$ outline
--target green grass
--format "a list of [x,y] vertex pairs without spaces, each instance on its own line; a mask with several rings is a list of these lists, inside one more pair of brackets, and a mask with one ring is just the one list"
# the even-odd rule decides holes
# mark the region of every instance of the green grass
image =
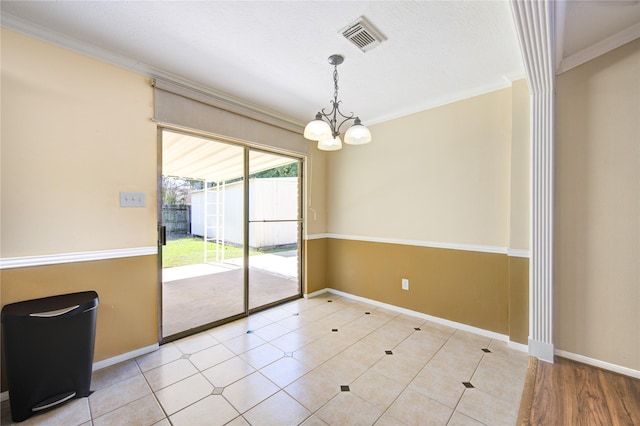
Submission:
[[[168,268],[180,266],[191,265],[203,263],[204,259],[204,254],[203,239],[195,237],[189,237],[173,240],[168,240],[166,246],[162,247],[163,264],[163,268]],[[225,259],[229,259],[242,257],[243,253],[243,249],[224,245],[224,255]],[[215,256],[216,243],[211,242],[207,242],[207,247],[210,252],[210,256]]]
[[[198,237],[186,237],[172,240],[167,240],[167,244],[162,249],[162,262],[163,268],[169,268],[181,266],[200,264],[204,262],[204,254],[203,239]],[[243,256],[243,249],[226,245],[224,245],[224,258],[229,259],[238,258]],[[292,250],[292,248],[278,248],[274,249],[261,251],[255,250],[249,250],[249,256],[271,253],[275,253]],[[215,259],[215,249],[218,244],[211,242],[207,242],[207,246],[209,251],[209,259]]]

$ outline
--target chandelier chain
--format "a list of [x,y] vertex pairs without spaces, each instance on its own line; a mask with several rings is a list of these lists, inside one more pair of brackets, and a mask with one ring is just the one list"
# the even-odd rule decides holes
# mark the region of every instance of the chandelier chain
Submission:
[[334,100],[337,101],[338,95],[338,76],[337,65],[334,65],[333,80],[334,78]]

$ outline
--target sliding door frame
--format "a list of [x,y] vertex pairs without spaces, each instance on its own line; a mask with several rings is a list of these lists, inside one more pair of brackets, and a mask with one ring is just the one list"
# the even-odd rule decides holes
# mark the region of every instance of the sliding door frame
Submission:
[[[246,303],[247,313],[250,314],[290,301],[303,297],[303,285],[304,257],[303,252],[304,244],[303,235],[304,217],[303,213],[304,199],[304,177],[303,173],[305,157],[302,157],[261,148],[247,146],[245,170],[246,186],[245,223],[246,228],[245,239],[247,259],[245,259],[247,271],[246,276],[247,285],[246,289]],[[250,172],[249,168],[250,156],[251,151],[263,152],[268,154],[277,155],[290,158],[298,162],[298,212],[296,220],[298,227],[297,247],[298,255],[298,268],[297,272],[298,280],[298,294],[253,308],[249,308],[249,280],[248,276],[249,268],[248,250],[250,233],[249,232],[249,227],[252,222],[250,219],[249,204],[249,178]],[[254,223],[265,223],[284,222],[277,219],[277,221],[254,221]],[[288,221],[286,222],[293,222],[293,220]]]
[[[162,345],[212,328],[227,323],[246,317],[256,312],[303,297],[304,245],[303,231],[304,227],[304,192],[305,184],[303,171],[306,160],[306,155],[287,153],[254,145],[248,142],[183,128],[164,124],[158,124],[157,131],[157,221],[158,239],[157,243],[158,251],[158,299],[158,342]],[[211,140],[214,142],[225,143],[243,148],[243,192],[244,201],[243,212],[243,275],[244,297],[244,312],[168,336],[163,336],[163,303],[162,248],[167,237],[163,234],[162,211],[163,131],[168,131]],[[290,297],[267,304],[253,309],[249,309],[249,187],[249,163],[250,151],[259,151],[270,154],[288,157],[298,162],[298,219],[299,229],[297,241],[298,251],[298,294]]]

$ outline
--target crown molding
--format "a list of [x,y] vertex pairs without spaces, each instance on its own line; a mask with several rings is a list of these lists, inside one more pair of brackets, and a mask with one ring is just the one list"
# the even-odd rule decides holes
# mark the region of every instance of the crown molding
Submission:
[[275,111],[216,90],[152,66],[148,65],[106,49],[95,46],[85,42],[54,31],[7,13],[1,13],[1,26],[43,41],[110,64],[142,75],[154,79],[164,80],[194,91],[206,96],[211,100],[215,101],[218,107],[265,122],[269,124],[280,123],[276,125],[301,134],[305,124],[298,120]]
[[526,78],[526,74],[524,72],[500,76],[501,78],[492,83],[476,87],[470,89],[462,90],[439,97],[431,98],[427,101],[415,107],[403,109],[397,112],[392,114],[375,117],[367,121],[367,125],[373,125],[404,117],[431,109],[443,106],[507,88],[512,86],[513,81],[515,81]]
[[640,22],[606,38],[590,46],[562,59],[557,67],[556,74],[561,74],[600,56],[605,54],[625,44],[640,38]]

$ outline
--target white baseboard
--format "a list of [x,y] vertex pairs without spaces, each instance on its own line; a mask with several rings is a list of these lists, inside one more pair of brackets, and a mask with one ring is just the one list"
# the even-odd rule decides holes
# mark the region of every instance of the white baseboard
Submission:
[[[159,344],[155,344],[132,351],[110,358],[100,361],[94,363],[92,369],[94,372],[101,369],[117,364],[154,351],[159,348]],[[5,392],[0,393],[0,401],[3,402],[9,400],[9,395],[8,391],[3,391]]]
[[[152,352],[157,350],[161,346],[156,343],[151,345],[129,352],[109,358],[93,363],[93,371],[95,371],[135,358]],[[9,401],[9,391],[5,391],[0,394],[0,402]]]
[[[329,288],[321,292],[327,292],[367,303],[400,313],[405,314],[427,320],[447,326],[470,332],[476,334],[493,339],[505,342],[509,341],[508,335],[506,335],[456,322],[444,319],[393,305],[354,295],[334,289]],[[320,292],[313,292],[314,295]]]
[[555,355],[585,364],[624,375],[640,379],[640,370],[636,370],[618,365],[569,352],[563,350],[555,349]]
[[533,345],[526,345],[511,341],[508,336],[479,328],[429,315],[393,305],[385,303],[329,288],[326,288],[309,294],[305,294],[305,298],[311,298],[327,292],[352,299],[378,306],[397,312],[421,318],[441,324],[477,334],[507,343],[509,348],[521,351],[546,361],[553,362],[552,358],[548,361],[550,351],[556,355],[592,366],[636,378],[640,378],[640,371],[565,351],[557,349],[553,350],[553,345],[550,345],[530,340]]
[[159,344],[158,343],[151,345],[110,358],[100,361],[93,363],[93,371],[95,371],[123,362],[148,353],[153,352],[159,348]]
[[553,363],[554,351],[554,345],[549,343],[540,341],[530,338],[528,338],[529,354],[541,360],[551,363]]
[[328,289],[325,288],[311,293],[306,293],[303,295],[305,299],[307,299],[315,297],[328,292]]
[[529,353],[529,349],[528,345],[523,344],[511,341],[512,340],[509,340],[508,345],[509,348],[521,351],[527,353]]
[[508,336],[483,329],[452,321],[392,305],[333,289],[327,288],[307,294],[304,294],[304,298],[312,298],[328,292],[338,295],[385,308],[393,311],[410,315],[425,319],[434,322],[477,334],[497,340],[507,342],[509,348],[528,353],[528,346],[516,342],[510,341]]

